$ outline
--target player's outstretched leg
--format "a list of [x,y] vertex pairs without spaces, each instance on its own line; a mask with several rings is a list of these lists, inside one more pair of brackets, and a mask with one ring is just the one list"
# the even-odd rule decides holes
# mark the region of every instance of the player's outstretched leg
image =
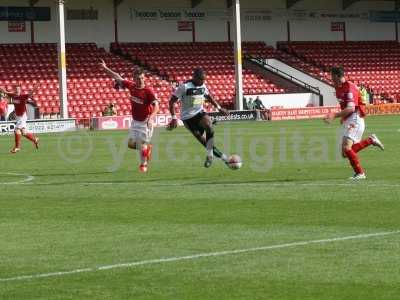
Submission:
[[369,137],[369,138],[371,141],[372,145],[379,148],[383,151],[385,149],[384,145],[378,138],[375,134],[371,134]]
[[[213,156],[219,158],[227,164],[228,160],[228,156],[218,149],[217,147],[213,146],[212,151]],[[198,132],[192,132],[192,133],[197,140],[205,147],[207,146],[206,138]]]
[[31,133],[27,133],[23,132],[22,135],[33,143],[36,149],[40,148],[39,147],[39,141],[38,137],[35,136],[35,135]]
[[206,159],[204,165],[207,168],[209,168],[212,164],[214,156],[214,131],[212,127],[211,126],[207,126],[205,129],[206,133],[206,143],[205,148],[206,146],[207,154]]
[[20,129],[18,129],[14,131],[14,135],[15,143],[14,147],[12,148],[10,152],[13,154],[14,154],[20,151],[21,143],[21,138],[22,134]]
[[374,133],[366,139],[352,146],[353,151],[357,153],[371,145],[375,146],[381,149],[382,150],[384,150],[384,146],[383,144]]
[[195,137],[206,147],[207,153],[206,159],[204,165],[207,169],[211,166],[213,161],[214,155],[219,158],[223,160],[226,163],[228,159],[226,155],[219,150],[219,149],[215,147],[214,142],[214,133],[215,135],[214,129],[213,129],[211,120],[208,115],[204,115],[200,122],[202,127],[204,128],[205,134],[205,138],[204,140],[204,135],[202,133],[200,137]]

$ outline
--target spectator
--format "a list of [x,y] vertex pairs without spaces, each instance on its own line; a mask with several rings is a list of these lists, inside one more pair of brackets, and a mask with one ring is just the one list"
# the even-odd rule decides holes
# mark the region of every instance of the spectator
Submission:
[[251,97],[247,103],[247,106],[249,110],[253,110],[254,108],[254,103],[252,98]]
[[370,103],[369,95],[367,90],[363,82],[362,84],[361,82],[360,87],[360,94],[362,103],[365,105]]
[[117,115],[117,110],[115,104],[116,103],[110,103],[105,109],[103,112],[103,116],[113,116]]
[[369,103],[372,104],[374,103],[374,95],[372,90],[370,89],[367,90],[369,97]]
[[0,93],[0,121],[6,121],[7,114],[8,108],[8,103],[7,99],[6,99],[4,94]]
[[245,97],[243,97],[243,110],[248,110],[248,108],[247,101]]
[[260,96],[257,96],[253,103],[254,109],[259,110],[265,109],[265,107],[262,102],[260,98],[258,97]]

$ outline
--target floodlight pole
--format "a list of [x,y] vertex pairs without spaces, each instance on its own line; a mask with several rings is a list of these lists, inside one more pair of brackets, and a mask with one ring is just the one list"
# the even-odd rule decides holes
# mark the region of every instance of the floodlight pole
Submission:
[[66,65],[65,35],[64,4],[65,0],[57,0],[58,4],[59,20],[59,32],[58,55],[59,77],[59,90],[61,110],[61,117],[64,119],[68,118],[68,111],[67,88]]
[[236,94],[235,109],[239,110],[243,110],[243,86],[242,63],[242,58],[241,35],[241,25],[240,4],[240,0],[235,0],[234,10],[235,26],[234,50],[235,56],[235,67],[236,89]]

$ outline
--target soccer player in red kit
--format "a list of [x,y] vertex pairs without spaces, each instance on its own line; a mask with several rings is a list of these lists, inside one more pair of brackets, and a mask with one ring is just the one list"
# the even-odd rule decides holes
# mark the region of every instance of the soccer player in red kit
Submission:
[[8,100],[4,98],[3,94],[1,92],[0,95],[0,121],[5,121],[7,116],[8,108]]
[[21,89],[20,85],[15,87],[15,92],[10,92],[0,88],[0,92],[3,92],[10,100],[13,105],[14,103],[16,118],[16,125],[14,133],[15,139],[15,145],[10,152],[14,154],[20,151],[21,147],[21,135],[30,140],[35,146],[37,150],[39,146],[39,140],[34,134],[26,132],[26,123],[27,119],[26,106],[27,103],[36,103],[32,99],[33,94],[35,89],[34,89],[29,92],[25,94],[21,94]]
[[343,125],[342,153],[343,157],[347,157],[355,173],[350,179],[357,180],[366,179],[365,173],[362,167],[357,153],[371,145],[378,147],[382,150],[384,150],[384,146],[375,134],[370,135],[367,139],[361,140],[365,129],[364,117],[366,116],[365,107],[361,100],[360,91],[356,85],[346,80],[343,68],[339,67],[335,67],[330,71],[336,92],[336,96],[340,104],[341,111],[337,113],[330,113],[324,118],[325,122],[330,123],[336,118],[340,118]]
[[134,71],[134,81],[124,79],[121,75],[107,67],[106,63],[102,59],[101,67],[107,72],[116,80],[117,86],[128,89],[130,93],[131,97],[132,114],[133,120],[130,130],[128,144],[128,148],[139,150],[141,155],[141,163],[138,169],[142,172],[147,172],[152,150],[151,140],[153,132],[153,121],[159,110],[159,105],[153,90],[145,86],[145,73],[141,68]]

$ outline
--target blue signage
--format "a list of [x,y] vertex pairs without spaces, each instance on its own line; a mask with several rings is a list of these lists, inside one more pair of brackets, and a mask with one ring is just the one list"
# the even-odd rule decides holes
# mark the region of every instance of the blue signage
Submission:
[[0,7],[0,21],[51,21],[51,16],[50,7],[6,7],[2,6],[4,7]]
[[388,22],[392,23],[396,22],[400,22],[400,11],[370,11],[369,14],[369,20],[372,22]]

